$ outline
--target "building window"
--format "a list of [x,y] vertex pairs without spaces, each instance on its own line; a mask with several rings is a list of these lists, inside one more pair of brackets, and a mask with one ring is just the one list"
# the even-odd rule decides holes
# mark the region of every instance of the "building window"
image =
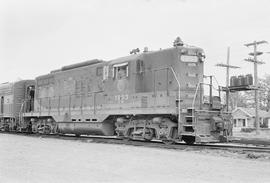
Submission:
[[234,127],[238,126],[237,125],[237,121],[238,120],[234,119],[233,124]]
[[243,127],[247,127],[246,120],[247,119],[238,119],[238,123],[239,121],[238,125],[235,126]]
[[244,128],[245,126],[246,128],[246,120],[244,118],[242,122]]

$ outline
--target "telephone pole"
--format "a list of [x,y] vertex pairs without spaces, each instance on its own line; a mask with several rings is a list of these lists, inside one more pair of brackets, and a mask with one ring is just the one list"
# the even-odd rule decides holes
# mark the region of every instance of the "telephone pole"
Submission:
[[254,76],[255,94],[255,118],[256,130],[256,134],[259,134],[259,117],[258,112],[259,108],[258,95],[258,80],[257,65],[259,64],[263,64],[265,63],[257,60],[257,56],[261,55],[264,53],[262,52],[257,51],[257,46],[261,44],[268,43],[265,41],[253,41],[255,42],[245,44],[246,48],[247,47],[253,46],[253,52],[249,53],[250,56],[253,56],[253,60],[252,58],[245,59],[245,61],[252,62],[254,63]]
[[233,66],[229,64],[230,60],[230,47],[228,47],[227,50],[227,64],[223,64],[223,63],[216,64],[216,66],[221,67],[225,67],[226,69],[226,89],[227,87],[226,92],[226,104],[227,104],[226,109],[228,112],[229,108],[229,87],[228,89],[229,85],[229,72],[230,68],[235,68],[233,69],[239,68],[241,68],[237,66]]

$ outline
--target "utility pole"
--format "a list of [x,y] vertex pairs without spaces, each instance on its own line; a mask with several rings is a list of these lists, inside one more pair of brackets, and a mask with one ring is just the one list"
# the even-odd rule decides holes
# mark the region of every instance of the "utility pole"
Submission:
[[223,64],[223,63],[216,64],[216,66],[221,67],[225,67],[226,69],[226,105],[227,103],[226,109],[228,113],[229,107],[229,72],[230,68],[235,68],[233,69],[239,68],[241,68],[237,66],[233,66],[229,64],[230,60],[230,47],[228,47],[227,50],[227,64]]
[[257,51],[257,46],[261,44],[268,43],[265,41],[254,41],[254,42],[246,44],[244,45],[247,47],[253,46],[253,52],[249,53],[250,56],[253,56],[253,60],[252,58],[245,59],[245,61],[252,62],[254,63],[254,76],[255,94],[255,118],[256,130],[256,134],[259,134],[259,117],[258,112],[259,108],[258,97],[258,80],[257,65],[259,64],[263,64],[265,63],[257,60],[257,56],[261,55],[264,53],[262,52]]
[[226,75],[226,87],[230,86],[229,85],[229,71],[230,65],[229,67],[230,53],[230,47],[228,47],[227,50],[227,67],[226,72],[227,70]]

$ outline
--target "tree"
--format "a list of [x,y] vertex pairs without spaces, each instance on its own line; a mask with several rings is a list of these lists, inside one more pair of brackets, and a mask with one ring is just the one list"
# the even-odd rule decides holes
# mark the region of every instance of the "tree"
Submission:
[[260,79],[259,80],[259,88],[260,86],[259,94],[259,98],[260,108],[264,110],[269,111],[270,107],[270,75],[266,75],[264,78]]
[[231,109],[233,110],[234,109],[237,107],[248,107],[247,99],[247,95],[245,93],[241,92],[234,92],[236,93],[231,93],[230,96],[229,104]]

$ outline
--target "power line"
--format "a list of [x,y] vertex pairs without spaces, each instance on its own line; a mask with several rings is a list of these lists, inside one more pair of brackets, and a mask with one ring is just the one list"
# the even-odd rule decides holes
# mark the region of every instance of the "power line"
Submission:
[[230,47],[228,47],[227,50],[227,62],[226,64],[220,63],[216,64],[216,66],[221,67],[225,67],[227,72],[226,73],[226,89],[227,87],[226,92],[226,107],[228,112],[229,109],[229,87],[228,89],[229,85],[229,72],[230,68],[236,69],[237,68],[241,68],[237,66],[233,66],[229,64],[230,60]]
[[225,67],[232,68],[237,69],[235,68],[239,68],[241,67],[229,65],[221,63],[219,63],[214,66]]
[[252,58],[245,59],[245,61],[254,63],[254,80],[255,88],[256,88],[254,92],[255,92],[255,118],[256,130],[256,134],[259,134],[259,119],[258,112],[259,108],[258,93],[258,89],[257,91],[258,85],[258,80],[257,65],[260,64],[264,64],[264,62],[260,61],[257,60],[257,56],[261,55],[264,53],[262,52],[257,51],[257,47],[258,45],[267,43],[267,41],[263,41],[265,40],[261,41],[255,41],[251,43],[243,44],[248,47],[253,46],[253,52],[249,53],[249,55],[253,56],[253,60]]

